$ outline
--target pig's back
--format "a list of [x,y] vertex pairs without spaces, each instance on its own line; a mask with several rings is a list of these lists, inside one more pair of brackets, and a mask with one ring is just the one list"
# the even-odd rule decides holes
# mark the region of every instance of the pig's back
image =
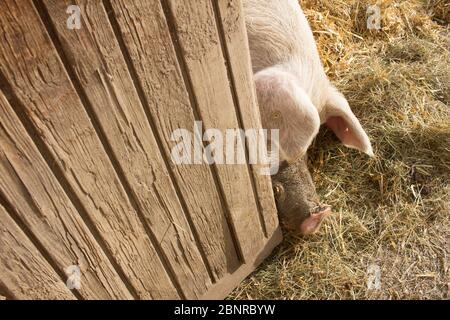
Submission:
[[294,57],[299,58],[312,64],[318,64],[321,66],[317,49],[313,35],[306,18],[297,0],[244,0],[244,11],[248,34],[253,66],[254,72],[257,72],[265,68],[276,65],[287,63]]

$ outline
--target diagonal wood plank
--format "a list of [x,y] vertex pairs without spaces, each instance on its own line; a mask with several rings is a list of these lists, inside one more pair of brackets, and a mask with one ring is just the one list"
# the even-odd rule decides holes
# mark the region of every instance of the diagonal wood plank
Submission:
[[[243,14],[242,0],[213,0],[217,8],[217,13],[222,41],[225,47],[227,59],[231,73],[231,82],[242,123],[245,129],[253,128],[258,129],[262,128],[256,94],[253,83],[253,79],[247,34]],[[251,166],[251,173],[254,181],[260,207],[263,216],[266,233],[270,236],[279,226],[277,211],[273,194],[270,176],[262,175],[263,166],[255,164]]]
[[70,291],[33,244],[9,215],[0,202],[0,276],[0,287],[4,287],[11,296],[10,299],[22,299],[45,300],[49,299],[68,300],[74,300],[75,296]]
[[180,298],[180,292],[170,275],[170,271],[143,227],[142,222],[123,187],[96,132],[100,128],[94,128],[55,50],[35,9],[30,0],[5,0],[0,2],[0,32],[3,44],[0,48],[0,71],[16,94],[23,108],[22,121],[29,121],[29,128],[34,131],[34,139],[40,140],[48,161],[54,161],[52,169],[58,171],[58,178],[71,197],[80,200],[79,209],[83,210],[94,225],[110,255],[114,258],[124,275],[135,290],[134,294],[140,298]]
[[[163,11],[159,1],[133,0],[116,0],[111,2],[111,8],[110,16],[116,26],[116,31],[123,39],[123,49],[129,56],[129,62],[145,107],[159,133],[163,149],[169,158],[176,143],[171,141],[172,133],[178,129],[186,129],[192,132],[195,120],[188,93],[184,85],[181,71],[177,62],[177,57],[173,47]],[[172,165],[172,169],[176,182],[179,186],[191,218],[210,266],[213,276],[216,280],[227,274],[236,270],[241,264],[238,257],[232,235],[226,217],[226,212],[216,187],[214,178],[208,166],[204,165]]]
[[79,291],[82,297],[86,299],[131,299],[132,297],[104,253],[55,178],[3,94],[0,89],[0,192],[13,206],[20,219],[38,239],[58,266],[61,273],[71,265],[79,265],[82,271],[84,280],[82,287]]
[[[205,128],[216,128],[223,132],[227,129],[238,129],[239,125],[227,75],[223,54],[220,47],[220,42],[212,2],[208,0],[199,0],[194,2],[179,0],[167,0],[170,7],[169,18],[173,23],[177,33],[177,41],[181,48],[192,86],[199,114],[204,123]],[[217,169],[223,193],[226,200],[243,257],[247,261],[251,260],[266,241],[248,170],[247,165],[218,165]]]
[[101,1],[82,0],[77,2],[81,9],[83,20],[83,27],[79,30],[69,30],[66,26],[67,15],[66,8],[74,2],[70,0],[44,0],[45,8],[55,28],[67,61],[66,65],[71,65],[84,93],[95,114],[121,170],[132,194],[150,229],[172,268],[186,298],[193,299],[204,293],[211,284],[211,280],[199,249],[190,224],[182,207],[156,140],[140,101],[119,46]]

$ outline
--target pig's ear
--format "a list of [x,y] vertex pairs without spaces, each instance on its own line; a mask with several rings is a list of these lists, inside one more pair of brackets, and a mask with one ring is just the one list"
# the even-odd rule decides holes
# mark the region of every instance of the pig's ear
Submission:
[[330,92],[325,108],[325,114],[323,118],[326,124],[336,135],[346,147],[357,149],[364,152],[370,156],[374,156],[373,149],[371,145],[370,140],[360,123],[352,111],[347,101],[342,94],[333,88]]
[[270,67],[255,74],[255,82],[263,127],[266,129],[280,129],[280,152],[281,160],[286,160],[292,162],[304,155],[318,132],[320,127],[320,118],[317,110],[305,92],[298,84],[298,80],[292,75],[276,67]]

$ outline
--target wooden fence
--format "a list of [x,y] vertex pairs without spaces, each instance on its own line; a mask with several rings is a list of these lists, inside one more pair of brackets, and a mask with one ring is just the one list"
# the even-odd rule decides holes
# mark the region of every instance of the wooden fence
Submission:
[[[269,177],[260,175],[258,165],[175,165],[171,159],[172,133],[178,128],[192,128],[195,121],[202,121],[205,128],[261,128],[251,75],[250,59],[240,0],[1,0],[0,5],[0,212],[0,295],[10,299],[178,299],[223,298],[268,255],[281,238]],[[80,10],[80,28],[69,28],[70,5],[77,5]],[[67,286],[71,267],[80,269],[81,283]]]

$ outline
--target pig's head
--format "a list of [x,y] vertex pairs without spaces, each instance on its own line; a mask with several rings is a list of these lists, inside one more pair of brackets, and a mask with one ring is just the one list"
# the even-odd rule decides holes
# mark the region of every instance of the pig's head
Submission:
[[261,71],[255,75],[255,81],[263,126],[267,129],[280,129],[279,141],[281,165],[280,170],[273,178],[274,192],[281,221],[283,225],[304,235],[311,234],[318,230],[324,218],[331,213],[331,207],[321,203],[316,193],[314,184],[307,166],[307,150],[318,132],[321,124],[325,123],[347,147],[358,149],[372,156],[373,151],[368,137],[350,108],[346,99],[331,85],[324,89],[325,104],[320,113],[304,90],[300,87],[295,77],[287,72],[275,67]]
[[277,206],[282,224],[287,228],[303,235],[308,235],[313,233],[318,230],[324,218],[331,213],[331,207],[321,203],[318,196],[307,165],[307,155],[290,165],[285,164],[280,167],[280,171],[273,177],[273,185]]

